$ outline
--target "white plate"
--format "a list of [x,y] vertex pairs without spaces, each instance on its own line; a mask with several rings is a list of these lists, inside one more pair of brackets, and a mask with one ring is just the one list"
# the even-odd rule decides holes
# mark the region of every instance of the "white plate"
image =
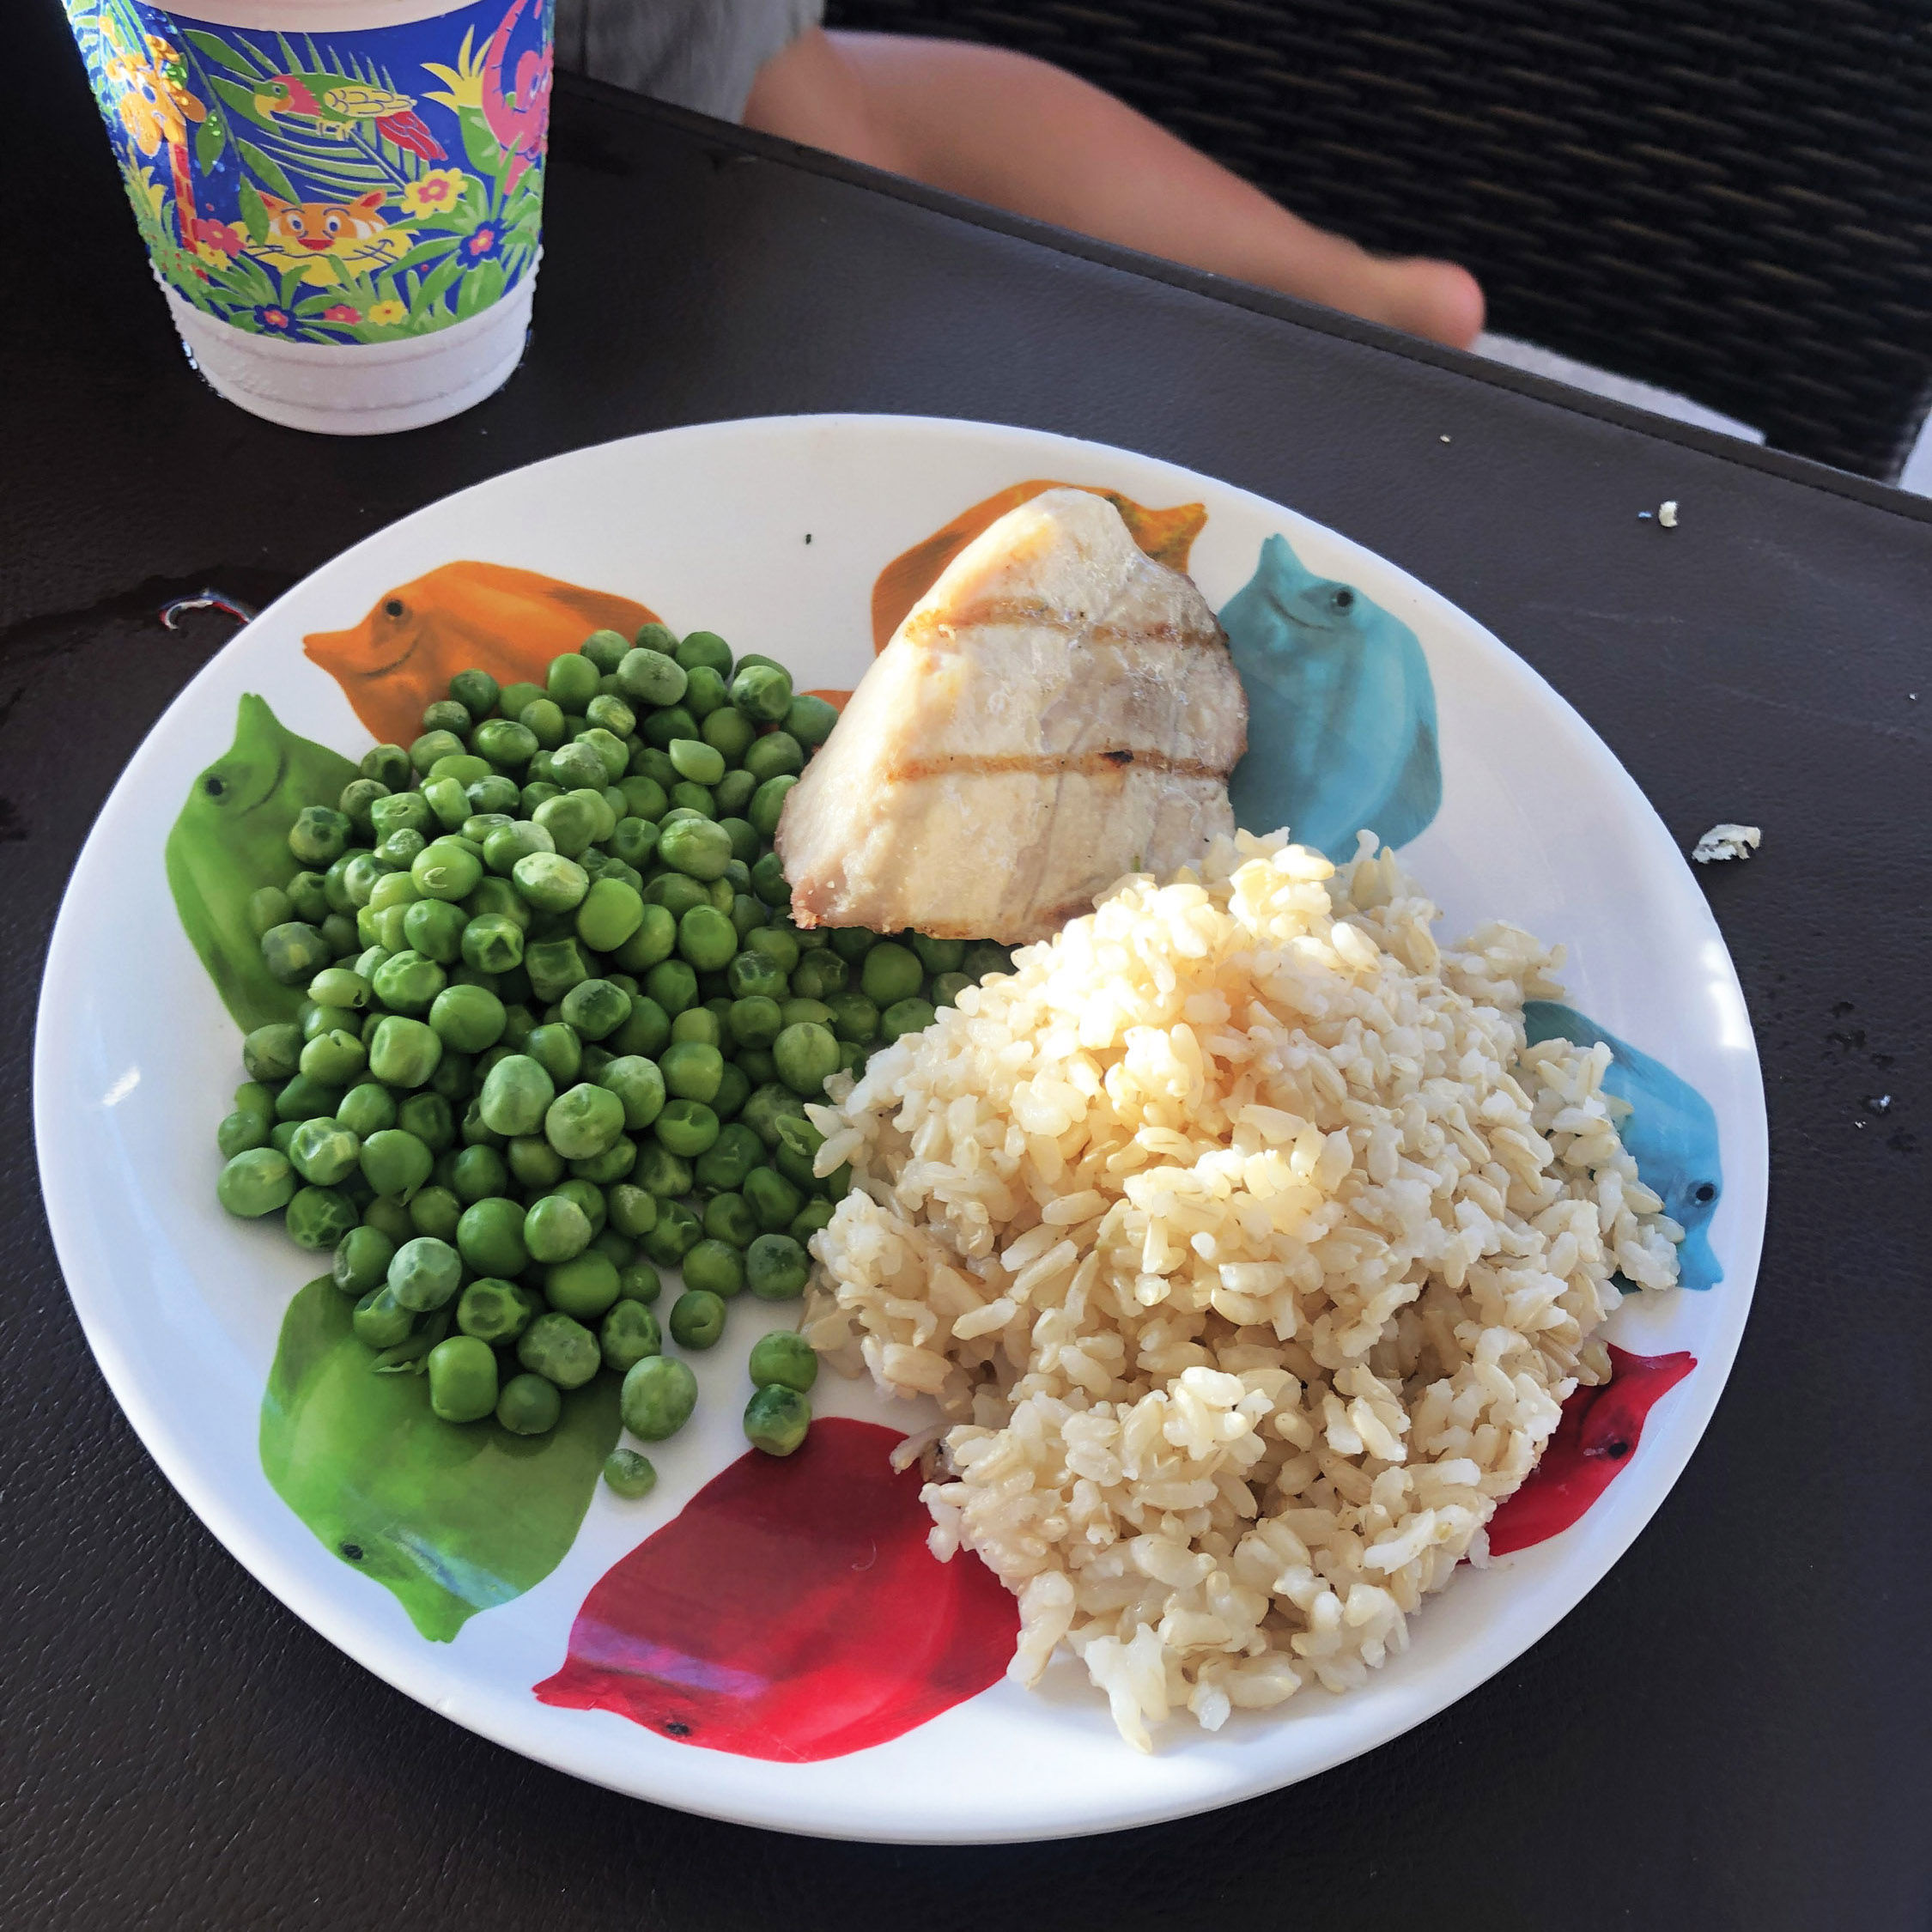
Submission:
[[[235,637],[169,708],[121,777],[77,865],[51,945],[36,1042],[36,1128],[47,1205],[62,1265],[88,1338],[118,1399],[170,1480],[246,1568],[333,1643],[399,1689],[513,1750],[615,1789],[716,1817],[815,1834],[917,1842],[983,1842],[1097,1832],[1189,1814],[1290,1783],[1390,1741],[1471,1690],[1535,1642],[1601,1578],[1662,1502],[1710,1418],[1740,1340],[1759,1254],[1766,1190],[1765,1125],[1754,1044],[1737,978],[1702,896],[1661,822],[1600,738],[1538,676],[1474,622],[1392,565],[1284,507],[1150,458],[1017,428],[905,418],[823,416],[676,429],[566,455],[476,487],[380,532],[308,578]],[[1218,609],[1250,578],[1263,539],[1281,532],[1309,568],[1350,582],[1413,628],[1426,652],[1440,722],[1443,804],[1403,857],[1446,910],[1448,933],[1500,916],[1567,945],[1572,1003],[1668,1066],[1710,1101],[1718,1123],[1725,1184],[1710,1232],[1722,1283],[1619,1310],[1609,1334],[1638,1352],[1690,1350],[1698,1368],[1654,1413],[1637,1452],[1577,1528],[1481,1572],[1467,1571],[1415,1620],[1411,1649],[1346,1698],[1309,1690],[1273,1715],[1237,1716],[1218,1735],[1173,1723],[1151,1758],[1128,1749],[1072,1664],[1057,1665],[1043,1696],[1002,1684],[886,1744],[811,1765],[791,1765],[686,1747],[611,1714],[546,1707],[530,1687],[560,1665],[573,1616],[593,1582],[738,1455],[748,1324],[701,1363],[701,1419],[657,1454],[661,1485],[647,1504],[622,1504],[599,1488],[573,1549],[545,1581],[436,1644],[418,1636],[395,1599],[320,1545],[267,1485],[256,1455],[258,1407],[288,1295],[317,1270],[275,1230],[235,1223],[216,1206],[211,1127],[237,1078],[234,1030],[176,921],[163,873],[162,843],[195,775],[229,746],[240,696],[261,692],[289,727],[356,757],[369,741],[334,680],[301,653],[303,634],[355,624],[387,590],[458,557],[515,564],[638,598],[679,629],[707,628],[792,665],[801,685],[851,686],[870,660],[869,595],[882,564],[984,496],[1041,476],[1107,486],[1150,505],[1206,504],[1190,568]],[[860,1388],[837,1387],[819,1408],[907,1423]]]

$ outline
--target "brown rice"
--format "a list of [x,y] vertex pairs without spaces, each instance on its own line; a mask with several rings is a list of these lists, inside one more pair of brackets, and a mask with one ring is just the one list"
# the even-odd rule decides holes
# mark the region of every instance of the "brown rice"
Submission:
[[1485,1560],[1485,1522],[1532,1469],[1571,1388],[1609,1374],[1596,1329],[1620,1298],[1613,1272],[1646,1291],[1674,1286],[1680,1236],[1617,1137],[1622,1104],[1601,1091],[1609,1048],[1523,1042],[1522,1001],[1556,994],[1560,952],[1503,923],[1441,952],[1431,930],[1438,915],[1384,852],[1336,868],[1312,850],[1243,834],[1217,841],[1199,877],[1125,878],[1087,915],[959,997],[957,1007],[830,1086],[818,1170],[850,1160],[855,1184],[820,1235],[805,1332],[835,1362],[898,1394],[935,1399],[949,1422],[926,1493],[937,1553],[974,1549],[1019,1597],[1023,1627],[1011,1674],[1033,1683],[1063,1642],[1079,1657],[1134,1745],[1176,1706],[1217,1729],[1234,1709],[1274,1706],[1307,1683],[1346,1691],[1407,1642],[1406,1619],[1465,1557]]

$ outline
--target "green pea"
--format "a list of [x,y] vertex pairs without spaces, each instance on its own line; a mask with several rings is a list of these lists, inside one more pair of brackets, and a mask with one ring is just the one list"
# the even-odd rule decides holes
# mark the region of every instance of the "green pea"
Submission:
[[863,993],[880,1011],[899,1001],[918,994],[926,971],[914,951],[893,941],[882,941],[867,951],[862,963],[860,982]]
[[701,739],[718,750],[730,764],[738,764],[756,738],[758,726],[743,712],[729,705],[711,711],[700,724]]
[[524,964],[535,997],[545,1002],[559,1000],[571,987],[592,976],[575,938],[543,939],[526,945]]
[[901,1000],[886,1008],[880,1020],[880,1036],[885,1044],[892,1044],[906,1034],[919,1032],[933,1023],[935,1008],[923,999],[913,998]]
[[702,1290],[686,1290],[675,1303],[668,1317],[670,1336],[681,1346],[694,1351],[708,1350],[716,1344],[723,1332],[726,1318],[726,1303],[714,1292]]
[[453,1146],[457,1135],[453,1111],[446,1097],[437,1092],[417,1092],[404,1099],[398,1108],[398,1128],[421,1140],[433,1153],[440,1153]]
[[301,1074],[327,1086],[344,1087],[361,1075],[367,1064],[367,1052],[359,1036],[337,1027],[318,1034],[305,1045],[299,1064]]
[[789,1456],[804,1443],[813,1417],[808,1396],[794,1388],[774,1382],[759,1388],[748,1402],[744,1417],[744,1434],[754,1448],[775,1457]]
[[620,1298],[646,1303],[655,1303],[661,1291],[661,1284],[657,1271],[649,1262],[639,1260],[619,1268]]
[[[592,720],[574,742],[574,747],[563,747],[556,756],[561,759],[568,750],[589,754],[594,764],[580,756],[571,758],[559,768],[575,782],[599,791],[612,785],[626,773],[629,755],[624,735],[621,736]],[[628,720],[635,722],[630,708],[620,699],[613,698]],[[598,838],[607,838],[615,822],[614,817],[599,832]]]
[[297,1177],[290,1160],[270,1146],[259,1146],[240,1152],[226,1163],[216,1185],[217,1198],[227,1211],[241,1218],[258,1218],[287,1206],[296,1191]]
[[790,975],[792,991],[796,996],[828,1003],[846,989],[851,971],[848,963],[828,947],[805,955]]
[[696,971],[683,959],[665,959],[650,969],[645,978],[646,994],[669,1017],[673,1018],[697,1002],[698,992]]
[[782,721],[786,731],[807,750],[823,744],[838,722],[839,712],[826,701],[807,693],[795,695]]
[[461,1280],[462,1265],[457,1249],[438,1238],[421,1235],[398,1247],[387,1269],[387,1285],[399,1304],[419,1313],[440,1308],[454,1297]]
[[380,1350],[398,1346],[409,1336],[415,1322],[415,1311],[403,1306],[386,1285],[365,1293],[352,1313],[350,1324],[353,1334],[369,1348]]
[[696,1216],[677,1200],[659,1197],[659,1218],[653,1227],[640,1237],[640,1245],[649,1261],[661,1267],[677,1267],[702,1236],[702,1226]]
[[305,984],[331,959],[333,951],[318,927],[295,920],[270,928],[260,939],[260,952],[269,973],[281,984],[290,986]]
[[483,1276],[471,1281],[463,1291],[457,1306],[456,1321],[459,1331],[493,1346],[514,1340],[526,1330],[539,1311],[539,1303],[530,1291],[507,1279]]
[[561,1018],[583,1041],[601,1042],[615,1032],[629,1017],[631,1003],[629,996],[606,980],[593,978],[578,982],[564,994],[561,1002]]
[[428,1011],[428,1024],[448,1048],[459,1053],[477,1054],[493,1047],[502,1034],[506,1013],[502,1001],[495,994],[477,985],[450,985],[437,994]]
[[372,996],[371,984],[356,972],[340,967],[329,967],[316,975],[307,987],[307,997],[319,1006],[358,1011],[367,1007]]
[[[677,739],[696,738],[699,734],[699,724],[696,717],[680,704],[653,709],[641,721],[639,734],[649,746],[667,752],[670,743]],[[653,768],[652,776],[660,776],[659,771]]]
[[705,884],[722,877],[732,856],[730,835],[712,819],[694,817],[667,822],[659,834],[659,857],[665,865]]
[[277,1118],[284,1122],[297,1122],[318,1116],[333,1117],[343,1097],[343,1088],[321,1082],[300,1072],[280,1089],[275,1103]]
[[668,1101],[652,1127],[658,1142],[682,1159],[690,1160],[703,1154],[717,1141],[721,1124],[714,1109],[692,1098],[676,1098]]
[[862,993],[848,992],[829,995],[825,1002],[832,1015],[831,1027],[839,1042],[865,1046],[878,1038],[881,1015],[876,1005]]
[[313,1252],[332,1250],[360,1221],[359,1211],[347,1195],[335,1188],[310,1185],[298,1189],[287,1204],[285,1230],[298,1246]]
[[431,1240],[439,1240],[447,1247],[456,1240],[456,1229],[462,1226],[465,1206],[449,1189],[433,1182],[425,1188],[418,1188],[410,1198],[410,1230]]
[[521,963],[525,945],[523,931],[513,919],[501,914],[486,914],[471,918],[462,931],[461,956],[467,965],[475,969],[501,974]]
[[602,952],[616,952],[642,924],[645,908],[641,895],[629,884],[610,878],[601,878],[589,888],[576,912],[576,931],[584,943]]
[[503,1157],[488,1145],[467,1145],[449,1157],[449,1170],[444,1182],[467,1210],[488,1199],[502,1196],[509,1183],[507,1167]]
[[657,1484],[657,1472],[648,1458],[635,1450],[621,1447],[611,1450],[603,1467],[603,1480],[614,1494],[628,1500],[636,1500],[649,1495]]
[[453,1423],[473,1422],[494,1413],[499,1397],[496,1358],[489,1343],[466,1333],[446,1338],[429,1352],[427,1366],[431,1411],[440,1419]]
[[579,905],[588,893],[590,880],[581,866],[559,852],[532,852],[515,861],[511,876],[517,892],[529,903],[546,911],[568,911]]
[[567,1091],[552,1103],[544,1117],[544,1133],[552,1146],[568,1160],[589,1160],[609,1147],[623,1131],[625,1121],[625,1107],[617,1093],[589,1083],[582,1083]]
[[707,903],[693,907],[683,914],[678,924],[678,950],[684,960],[699,971],[714,971],[724,969],[738,952],[738,933],[728,915]]
[[601,1365],[602,1357],[597,1338],[588,1328],[567,1314],[554,1309],[538,1316],[517,1343],[517,1354],[520,1366],[564,1389],[576,1388],[591,1381]]
[[537,1133],[556,1093],[553,1078],[538,1059],[526,1053],[501,1060],[485,1078],[478,1106],[483,1122],[493,1131],[510,1138]]
[[589,658],[574,651],[553,659],[548,668],[546,688],[549,697],[565,711],[581,714],[586,703],[598,693],[601,672],[600,666]]
[[702,786],[713,787],[722,778],[726,769],[726,757],[717,748],[700,739],[674,738],[666,748],[667,755],[682,777]]
[[805,1120],[804,1103],[788,1089],[774,1082],[760,1085],[750,1096],[741,1112],[741,1120],[756,1133],[767,1151],[776,1148],[781,1144],[777,1121],[783,1115]]
[[805,1204],[805,1193],[770,1166],[760,1165],[744,1176],[741,1190],[745,1201],[762,1231],[775,1233],[787,1230]]
[[677,917],[660,902],[645,902],[642,906],[637,929],[614,951],[617,963],[625,971],[641,975],[668,957],[677,944]]
[[333,1188],[357,1170],[360,1151],[359,1138],[329,1118],[317,1117],[301,1123],[291,1141],[288,1157],[303,1180],[317,1186]]
[[[555,819],[587,811],[581,800],[573,806],[568,804],[574,792],[588,788],[600,788],[606,779],[606,763],[598,748],[580,736],[550,754],[550,774],[555,781],[566,787],[565,798],[539,809],[537,822],[549,825],[558,840],[559,850],[571,851],[573,846],[559,830]],[[597,819],[593,811],[583,818],[586,834],[584,843],[594,841]],[[627,754],[618,766],[619,773],[628,760]]]
[[289,848],[300,864],[307,867],[327,866],[341,857],[349,844],[355,824],[347,814],[326,806],[309,805],[300,811],[288,835]]
[[362,1140],[358,1157],[363,1176],[375,1194],[405,1203],[428,1181],[434,1163],[432,1150],[414,1134],[398,1128],[378,1130]]
[[709,1236],[695,1242],[683,1258],[682,1271],[688,1288],[705,1291],[726,1299],[740,1292],[745,1285],[744,1261],[739,1249],[725,1240]]
[[742,766],[761,785],[780,775],[795,775],[803,771],[805,758],[803,748],[789,732],[781,730],[758,738],[744,754]]
[[629,1178],[633,1184],[651,1193],[660,1203],[690,1192],[694,1175],[690,1163],[672,1154],[658,1141],[649,1140],[641,1145],[638,1160]]
[[634,1240],[654,1227],[658,1216],[658,1199],[646,1188],[628,1182],[611,1187],[607,1194],[608,1224],[622,1236]]
[[786,717],[793,698],[792,680],[787,673],[773,664],[742,661],[728,688],[732,704],[749,717],[760,723],[775,723]]
[[659,650],[642,646],[628,652],[614,671],[623,695],[639,702],[653,707],[674,705],[683,697],[688,681],[686,671],[673,658]]
[[372,1196],[364,1205],[362,1218],[364,1225],[377,1229],[397,1245],[412,1237],[415,1231],[405,1206],[398,1200],[374,1194],[372,1190]]
[[750,1171],[762,1161],[763,1146],[756,1133],[741,1121],[732,1121],[722,1126],[714,1144],[696,1159],[693,1177],[699,1187],[713,1191],[734,1191],[739,1188]]
[[771,1048],[780,1079],[796,1094],[814,1098],[822,1093],[825,1078],[839,1068],[838,1041],[829,1027],[814,1022],[786,1025]]
[[730,960],[726,971],[726,985],[734,1001],[761,1000],[775,1006],[790,994],[789,978],[776,959],[759,951],[750,943],[761,936],[756,929],[747,936],[747,945]]
[[530,1259],[524,1238],[526,1211],[513,1200],[499,1194],[476,1199],[465,1208],[457,1225],[455,1243],[463,1261],[480,1276],[510,1277],[522,1273]]
[[689,1365],[675,1358],[659,1354],[641,1358],[625,1374],[620,1394],[620,1413],[623,1426],[633,1435],[647,1442],[663,1441],[676,1434],[688,1421],[696,1405],[697,1381]]
[[776,835],[786,798],[798,780],[789,774],[769,777],[760,784],[745,810],[744,816],[762,839],[771,840]]
[[808,1250],[811,1236],[828,1225],[835,1212],[834,1203],[822,1196],[810,1199],[784,1231]]
[[[476,889],[483,874],[483,860],[471,847],[459,840],[445,836],[433,840],[416,857],[410,866],[410,876],[420,892],[426,897],[452,902],[463,899]],[[458,801],[467,806],[458,788]]]
[[539,1134],[516,1137],[507,1142],[507,1160],[513,1177],[526,1190],[541,1191],[551,1188],[564,1177],[567,1164]]
[[459,832],[470,814],[466,789],[455,774],[446,769],[451,761],[442,759],[425,779],[422,790],[439,827],[445,832]]
[[270,1026],[259,1026],[241,1042],[241,1061],[252,1080],[286,1080],[301,1058],[301,1030],[279,1020]]
[[337,1246],[331,1262],[331,1279],[338,1291],[358,1298],[384,1284],[397,1244],[379,1229],[364,1224],[349,1229]]
[[716,1047],[696,1041],[683,1040],[676,1042],[664,1052],[659,1064],[664,1091],[677,1099],[709,1103],[716,1097],[723,1074],[724,1058]]
[[788,1235],[769,1232],[760,1235],[750,1246],[744,1261],[746,1281],[755,1297],[774,1301],[795,1298],[802,1294],[811,1277],[811,1259],[803,1247]]
[[468,920],[461,908],[445,898],[424,896],[404,907],[402,927],[408,948],[441,966],[454,963],[461,956],[461,939]]
[[527,1372],[516,1375],[504,1383],[496,1405],[496,1419],[506,1430],[520,1436],[536,1436],[549,1433],[561,1418],[562,1399],[556,1385],[541,1376]]
[[533,1029],[525,1041],[525,1054],[538,1060],[559,1085],[573,1083],[582,1066],[582,1042],[574,1028],[558,1019]]
[[748,1247],[761,1230],[756,1218],[741,1194],[731,1191],[714,1194],[705,1205],[702,1221],[707,1239],[725,1243],[739,1251]]
[[225,1162],[240,1153],[270,1145],[270,1117],[251,1110],[236,1109],[225,1117],[216,1130],[216,1145]]
[[677,660],[690,674],[702,667],[715,674],[721,679],[729,673],[732,661],[730,647],[724,639],[714,632],[699,630],[689,634],[674,647]]
[[959,993],[975,983],[966,974],[957,971],[940,973],[933,978],[929,989],[931,1003],[935,1009],[944,1009],[956,1005]]
[[411,949],[397,952],[375,969],[373,987],[377,998],[392,1012],[416,1016],[426,1014],[447,982],[447,975],[441,965]]
[[774,1331],[763,1335],[753,1346],[747,1364],[750,1380],[760,1388],[778,1386],[805,1394],[813,1388],[818,1374],[819,1358],[811,1346],[800,1334],[786,1331]]
[[258,941],[271,927],[290,921],[295,916],[295,908],[289,896],[277,887],[265,886],[258,889],[250,896],[246,910],[250,930]]
[[651,1125],[663,1110],[665,1100],[665,1080],[657,1064],[639,1055],[625,1055],[615,1058],[597,1075],[597,1084],[616,1096],[623,1109],[623,1127],[636,1132]]
[[589,1216],[577,1201],[555,1193],[540,1198],[530,1206],[524,1218],[521,1237],[532,1260],[548,1264],[568,1261],[587,1249],[594,1230]]
[[421,1087],[432,1078],[443,1054],[443,1042],[434,1031],[419,1020],[387,1014],[380,1020],[368,1043],[368,1070],[374,1078],[389,1086]]

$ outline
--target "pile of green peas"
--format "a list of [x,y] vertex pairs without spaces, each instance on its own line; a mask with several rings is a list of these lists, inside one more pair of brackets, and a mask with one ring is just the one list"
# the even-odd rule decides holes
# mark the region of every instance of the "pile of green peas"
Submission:
[[[244,1218],[277,1214],[299,1247],[324,1253],[377,1368],[421,1373],[436,1416],[541,1437],[557,1425],[564,1393],[617,1373],[624,1427],[646,1443],[667,1439],[690,1419],[698,1393],[690,1365],[666,1352],[656,1311],[662,1268],[682,1274],[663,1327],[687,1352],[716,1345],[732,1297],[794,1300],[810,1279],[808,1243],[849,1186],[849,1170],[813,1175],[821,1136],[804,1113],[835,1071],[861,1072],[871,1052],[924,1026],[967,985],[1011,963],[998,945],[797,928],[773,841],[785,796],[837,718],[769,657],[734,657],[721,637],[647,625],[633,638],[603,629],[550,665],[545,683],[503,685],[477,669],[458,673],[410,746],[374,746],[336,804],[305,807],[289,835],[296,876],[255,892],[248,911],[271,975],[307,993],[294,1022],[258,1027],[242,1042],[246,1080],[218,1130],[221,1203]],[[799,1365],[760,1384],[744,1421],[751,1442],[781,1455],[802,1443],[811,1413]],[[644,1495],[656,1479],[647,1457],[620,1449],[605,1474],[619,1494]]]

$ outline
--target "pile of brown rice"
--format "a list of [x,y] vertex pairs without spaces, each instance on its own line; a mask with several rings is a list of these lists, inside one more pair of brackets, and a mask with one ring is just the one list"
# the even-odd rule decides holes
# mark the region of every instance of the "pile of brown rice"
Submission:
[[811,1246],[819,1263],[805,1331],[835,1361],[903,1395],[935,1397],[949,1422],[926,1493],[937,1553],[974,1549],[1019,1597],[1023,1629],[1012,1674],[1034,1683],[1061,1642],[1078,1655],[1133,1744],[1178,1705],[1213,1730],[1236,1709],[1276,1705],[1309,1681],[1345,1691],[1406,1642],[1406,1619],[1465,1557],[1484,1559],[1487,1518],[1532,1469],[1571,1388],[1609,1375],[1596,1328],[1619,1301],[1613,1270],[1645,1291],[1674,1286],[1680,1236],[1618,1139],[1619,1103],[1600,1091],[1609,1049],[1523,1042],[1522,1001],[1556,994],[1560,952],[1499,923],[1442,952],[1430,930],[1439,915],[1383,853],[1336,869],[1312,850],[1246,835],[1217,841],[1200,877],[1125,878],[1087,915],[959,998],[957,1006],[832,1087],[819,1171],[851,1161],[856,1184]]

